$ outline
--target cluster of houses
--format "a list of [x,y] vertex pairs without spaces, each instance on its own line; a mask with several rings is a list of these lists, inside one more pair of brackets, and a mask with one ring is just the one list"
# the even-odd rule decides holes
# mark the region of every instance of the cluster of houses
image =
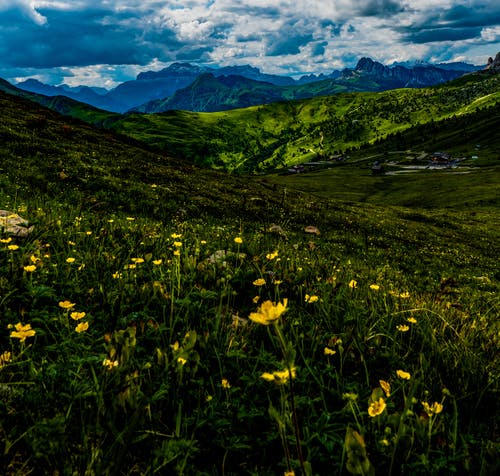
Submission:
[[458,159],[453,159],[450,153],[442,152],[434,152],[431,156],[428,162],[429,166],[440,167],[450,168],[458,165],[459,161]]
[[[422,153],[417,156],[410,155],[405,158],[413,164],[423,163],[428,165],[413,165],[403,166],[404,168],[419,169],[427,168],[429,169],[452,168],[457,167],[461,159],[452,157],[450,153],[446,152],[435,152],[430,154],[426,153]],[[385,169],[382,160],[377,160],[372,165],[371,169],[372,175],[381,175],[385,174]],[[395,162],[388,164],[391,165],[402,165]]]
[[293,166],[288,169],[288,173],[293,173],[295,174],[316,169],[326,165],[326,166],[331,165],[331,162],[343,162],[347,160],[350,156],[340,155],[332,155],[325,159],[325,160],[310,162],[299,164]]

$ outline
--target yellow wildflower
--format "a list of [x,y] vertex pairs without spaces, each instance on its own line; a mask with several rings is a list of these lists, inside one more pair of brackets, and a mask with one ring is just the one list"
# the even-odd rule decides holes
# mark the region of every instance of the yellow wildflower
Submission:
[[308,303],[313,303],[318,301],[319,299],[320,298],[316,295],[313,295],[311,296],[307,294],[305,296],[305,302]]
[[6,351],[1,354],[0,355],[0,368],[1,368],[9,362],[11,361],[12,354],[8,351]]
[[411,316],[412,317],[407,318],[407,321],[413,324],[417,323],[417,321],[415,317]]
[[182,236],[182,234],[173,233],[172,235],[171,233],[171,238],[176,239],[181,238]]
[[137,266],[134,262],[133,264],[129,264],[128,267],[128,269],[136,269],[137,267]]
[[410,380],[411,376],[412,375],[408,372],[401,370],[397,370],[396,373],[399,378],[406,380]]
[[24,271],[30,273],[34,272],[36,269],[36,265],[26,265],[28,266],[24,266]]
[[295,472],[292,470],[290,471],[286,471],[284,474],[284,476],[295,476]]
[[12,237],[7,237],[9,238],[1,239],[0,238],[0,243],[4,243],[6,244],[11,242],[12,241]]
[[274,381],[274,375],[271,373],[266,372],[262,374],[261,374],[260,378],[261,378],[267,381]]
[[357,281],[353,279],[349,282],[349,286],[352,290],[353,289],[357,287]]
[[372,284],[368,287],[372,290],[377,291],[380,289],[380,286],[377,284]]
[[19,338],[20,342],[24,342],[25,341],[27,337],[31,337],[35,335],[36,331],[32,329],[30,324],[22,325],[24,324],[18,323],[14,326],[16,330],[11,332],[10,337],[15,338]]
[[200,243],[200,244],[204,245],[207,244],[207,241],[205,240],[201,240]]
[[386,405],[385,401],[381,396],[378,401],[375,401],[370,404],[368,408],[368,413],[370,417],[374,417],[379,415],[385,411]]
[[253,285],[258,286],[262,286],[266,284],[266,283],[265,279],[261,278],[259,278],[254,281],[253,280]]
[[71,312],[70,317],[74,320],[79,320],[83,318],[87,314],[84,312]]
[[399,330],[401,332],[406,332],[411,328],[407,325],[401,324],[403,325],[398,325],[396,326],[397,330]]
[[75,331],[78,333],[85,332],[89,327],[89,323],[87,322],[81,322],[75,327]]
[[240,237],[235,237],[234,240],[234,242],[238,244],[242,244],[243,243],[243,239]]
[[275,304],[269,300],[263,302],[259,309],[255,313],[251,313],[249,317],[254,322],[265,325],[268,325],[278,320],[281,315],[286,311],[287,300],[286,297],[282,303],[277,303]]
[[19,248],[19,246],[14,244],[15,245],[8,245],[8,249],[12,251],[18,250]]
[[266,254],[266,258],[269,260],[271,260],[275,259],[278,255],[278,251],[273,251],[275,252]]
[[66,300],[64,301],[60,301],[58,305],[62,308],[65,309],[69,309],[73,308],[76,304]]
[[179,248],[182,247],[182,242],[178,241],[176,241],[173,243],[175,247]]
[[324,350],[324,355],[332,355],[336,354],[336,351],[328,347],[325,347]]
[[267,381],[272,381],[279,385],[283,385],[288,381],[290,377],[295,379],[296,375],[296,368],[292,367],[289,371],[288,369],[281,371],[276,371],[271,373],[267,372],[261,374],[260,378],[261,378]]
[[162,264],[162,259],[156,259],[158,260],[153,260],[153,264],[157,266]]
[[92,231],[88,230],[90,231],[86,231],[85,234],[88,236],[92,235]]
[[403,299],[408,299],[410,296],[410,294],[407,290],[406,292],[400,293],[399,297]]
[[136,264],[139,264],[144,263],[144,259],[142,258],[131,258],[131,261]]
[[68,257],[66,260],[67,263],[73,263],[75,262],[75,258],[73,257]]
[[255,296],[252,300],[254,304],[257,304],[260,299],[260,296]]
[[222,378],[221,384],[223,388],[227,389],[231,388],[231,386],[228,380],[224,378],[223,380]]
[[175,353],[179,348],[179,343],[177,340],[174,344],[170,345],[170,346]]
[[391,388],[390,383],[384,380],[379,380],[380,387],[381,387],[387,397],[389,397],[391,394]]
[[173,255],[176,256],[180,256],[180,251],[178,250],[174,250]]
[[40,261],[40,258],[36,257],[35,255],[31,255],[30,260],[31,262],[35,264],[39,261]]
[[133,217],[126,217],[126,220],[129,221],[133,221],[136,219]]
[[122,274],[118,272],[116,272],[112,274],[112,276],[114,279],[118,279],[122,277]]
[[109,371],[110,370],[113,369],[113,368],[118,366],[118,361],[116,360],[111,360],[107,358],[106,357],[103,361],[103,366],[107,367]]
[[186,359],[182,357],[178,357],[177,360],[177,362],[181,364],[183,367],[187,362],[187,360]]
[[435,415],[441,413],[443,409],[443,405],[441,403],[435,402],[431,405],[430,405],[426,402],[422,401],[421,403],[424,408],[424,410],[427,414],[429,418],[433,415]]

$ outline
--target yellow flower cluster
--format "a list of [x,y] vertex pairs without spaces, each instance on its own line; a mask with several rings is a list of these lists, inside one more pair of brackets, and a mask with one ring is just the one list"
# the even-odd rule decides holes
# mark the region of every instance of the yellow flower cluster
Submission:
[[271,260],[275,259],[278,255],[278,251],[273,251],[275,252],[266,254],[266,258],[269,260]]
[[269,325],[273,323],[279,319],[281,315],[285,312],[287,308],[287,304],[288,300],[285,298],[282,303],[280,302],[276,304],[269,300],[263,302],[256,312],[250,314],[249,318],[254,322],[265,325]]
[[103,361],[103,366],[107,367],[108,370],[110,370],[118,366],[118,361],[116,360],[111,360],[107,358],[106,357]]
[[292,379],[296,377],[296,368],[292,367],[289,371],[288,369],[281,371],[276,371],[271,373],[265,372],[259,377],[267,381],[274,382],[279,385],[285,384],[289,380],[290,376]]
[[305,297],[305,302],[308,303],[313,303],[318,301],[319,299],[320,298],[316,295],[312,295],[306,294]]
[[429,418],[433,415],[435,415],[441,413],[443,409],[443,405],[441,403],[435,402],[431,405],[429,405],[429,403],[422,401],[421,403],[424,408],[424,410],[427,414]]

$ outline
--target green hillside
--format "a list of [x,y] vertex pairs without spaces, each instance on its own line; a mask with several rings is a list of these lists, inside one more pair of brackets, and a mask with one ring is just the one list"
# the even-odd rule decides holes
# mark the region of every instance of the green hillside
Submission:
[[144,115],[132,114],[116,119],[111,128],[174,154],[180,155],[200,164],[241,171],[256,171],[288,166],[310,160],[328,157],[338,152],[354,149],[380,140],[390,134],[395,134],[416,125],[438,121],[455,116],[468,114],[480,109],[495,105],[500,97],[500,75],[476,74],[438,87],[419,89],[404,89],[373,93],[347,93],[304,100],[275,103],[262,106],[216,113],[193,113],[173,111],[161,114]]
[[[290,181],[311,178],[315,172],[294,176],[238,176],[195,166],[189,153],[184,160],[158,151],[158,145],[194,152],[203,135],[235,154],[244,144],[242,133],[260,125],[259,138],[272,155],[272,127],[284,141],[295,117],[303,127],[330,111],[341,117],[356,117],[355,106],[377,111],[391,125],[409,91],[394,91],[391,96],[349,95],[224,113],[115,116],[120,134],[59,114],[26,99],[0,92],[0,279],[0,467],[6,476],[37,474],[125,476],[166,474],[247,476],[376,474],[399,475],[497,475],[500,469],[499,424],[500,371],[498,345],[500,227],[498,209],[497,134],[487,134],[491,109],[484,109],[465,130],[473,142],[454,142],[463,124],[455,118],[438,134],[442,143],[472,150],[479,156],[474,174],[445,176],[445,171],[420,174],[399,182],[390,177],[371,177],[367,156],[392,152],[392,144],[378,143],[352,154],[348,162],[329,172],[331,192],[327,191],[327,171],[308,183],[309,193]],[[441,106],[443,115],[468,108],[496,79],[490,78],[442,91],[450,107]],[[6,228],[17,213],[34,226],[28,237],[11,236]],[[437,91],[427,90],[428,109],[437,108]],[[432,137],[408,149],[432,146]],[[390,140],[411,140],[403,133]]]

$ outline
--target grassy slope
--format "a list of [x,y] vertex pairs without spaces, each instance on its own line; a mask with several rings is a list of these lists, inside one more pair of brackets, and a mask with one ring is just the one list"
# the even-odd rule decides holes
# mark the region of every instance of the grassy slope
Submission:
[[[256,294],[273,301],[289,297],[290,309],[283,329],[297,354],[297,399],[306,455],[316,474],[344,474],[343,442],[347,426],[357,428],[365,438],[370,458],[378,472],[388,474],[392,454],[397,454],[393,474],[440,474],[450,468],[461,474],[495,474],[497,421],[490,412],[498,400],[497,334],[499,229],[496,188],[484,187],[481,196],[487,206],[468,209],[461,204],[469,192],[456,186],[438,199],[431,191],[436,175],[413,183],[413,191],[433,199],[430,209],[399,207],[408,194],[377,178],[378,203],[358,203],[371,179],[363,168],[348,167],[337,188],[360,182],[358,191],[345,203],[336,196],[317,197],[274,184],[275,177],[231,177],[158,154],[115,135],[60,116],[21,99],[0,94],[0,208],[18,209],[36,225],[36,232],[14,252],[0,244],[0,275],[2,325],[29,321],[38,332],[22,348],[2,326],[0,351],[11,348],[15,361],[1,369],[0,433],[8,443],[0,461],[13,474],[22,475],[37,467],[72,474],[129,474],[161,468],[174,474],[278,474],[284,471],[279,438],[268,416],[269,401],[278,409],[285,395],[260,378],[261,372],[280,368],[279,343],[264,329],[234,326],[234,315],[246,316],[257,307],[251,301]],[[385,415],[379,420],[367,416],[370,394],[381,378],[390,380],[394,390]],[[89,314],[90,331],[77,335],[56,303],[69,298]],[[245,258],[214,266],[204,260],[218,249],[240,251],[233,238],[242,235]],[[413,398],[445,401],[432,429]],[[107,372],[101,363],[115,345],[121,361],[116,372]],[[406,335],[394,329],[409,316],[415,316],[418,324]],[[133,270],[131,259],[144,256],[147,260],[162,258],[164,266],[155,268],[149,261]],[[180,261],[174,260],[172,232],[183,234]],[[281,225],[287,237],[265,233],[272,221]],[[411,371],[412,379],[405,384],[393,374],[397,368]],[[32,276],[23,270],[33,255],[41,260]],[[359,395],[359,402],[350,408],[343,395],[346,391]],[[285,103],[272,119],[277,128],[286,117]],[[399,433],[399,445],[386,447],[379,441]],[[303,234],[305,224],[319,226],[322,235]],[[305,293],[321,296],[316,305],[304,303]],[[185,333],[196,331],[199,339],[191,348]],[[132,328],[138,335],[133,344],[123,338]],[[218,115],[202,115],[206,130]],[[269,282],[260,289],[251,283],[262,276]],[[324,356],[325,345],[336,349],[335,357]],[[380,295],[367,288],[372,282],[382,286]],[[403,427],[399,416],[414,408]],[[180,354],[190,362],[184,367],[176,360]],[[230,389],[221,387],[222,378],[230,379]],[[66,258],[73,257],[80,268],[72,267]],[[182,355],[171,349],[177,339]],[[276,250],[281,261],[266,256]],[[358,282],[357,289],[347,285],[352,278]],[[283,283],[273,285],[270,278],[278,277]],[[449,200],[455,201],[455,208],[446,209]],[[399,298],[408,289],[411,298]],[[242,120],[248,111],[238,111]]]
[[500,97],[500,75],[476,75],[433,88],[395,90],[378,93],[349,93],[291,102],[285,102],[212,114],[200,113],[174,112],[147,116],[134,114],[122,117],[113,124],[114,129],[197,162],[226,168],[250,171],[298,163],[376,141],[388,135],[403,131],[414,125],[470,113],[478,109],[494,105]]

